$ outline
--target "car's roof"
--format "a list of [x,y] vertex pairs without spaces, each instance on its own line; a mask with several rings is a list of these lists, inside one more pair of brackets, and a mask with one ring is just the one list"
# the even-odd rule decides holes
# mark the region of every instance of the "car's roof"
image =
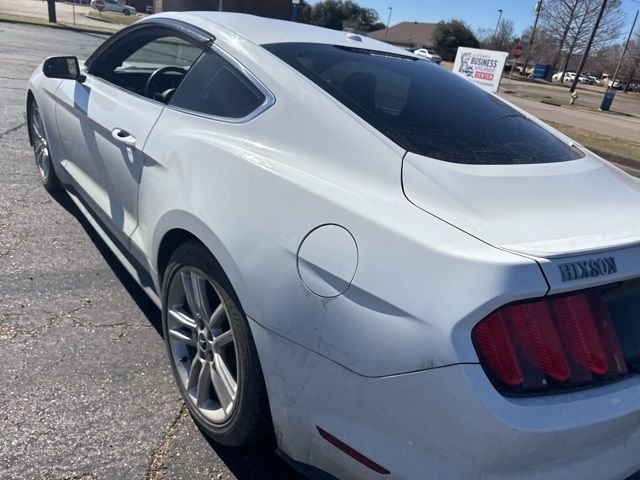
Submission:
[[[187,12],[174,12],[158,15],[181,19],[188,22],[195,17],[212,25],[209,32],[215,35],[217,29],[221,27],[232,31],[259,45],[278,43],[292,43],[299,42],[349,46],[388,52],[412,55],[411,53],[383,42],[361,35],[356,35],[348,32],[332,30],[305,24],[238,13],[207,11],[191,11]],[[355,36],[361,40],[354,40]]]

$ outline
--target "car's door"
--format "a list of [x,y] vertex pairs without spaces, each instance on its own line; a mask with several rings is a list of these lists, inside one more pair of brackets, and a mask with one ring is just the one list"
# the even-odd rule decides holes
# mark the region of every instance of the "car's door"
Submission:
[[[57,93],[59,100],[56,115],[66,154],[62,164],[80,193],[122,243],[126,244],[137,223],[137,203],[139,182],[146,159],[142,152],[146,139],[167,102],[190,68],[202,52],[201,48],[176,35],[173,30],[165,27],[152,26],[148,28],[140,28],[116,41],[101,52],[90,64],[84,84],[65,79]],[[155,73],[162,69],[170,69],[165,73]]]

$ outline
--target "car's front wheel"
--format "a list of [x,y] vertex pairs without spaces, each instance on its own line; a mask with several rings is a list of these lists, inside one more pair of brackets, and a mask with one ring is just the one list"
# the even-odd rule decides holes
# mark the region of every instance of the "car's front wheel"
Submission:
[[29,127],[36,163],[41,181],[46,190],[53,192],[59,190],[60,184],[53,167],[49,145],[44,126],[41,113],[35,99],[30,103],[29,114]]
[[163,286],[162,311],[164,335],[174,376],[186,404],[197,423],[213,440],[228,446],[238,446],[262,439],[271,432],[272,426],[264,381],[258,357],[248,323],[230,283],[218,263],[203,245],[196,241],[183,244],[172,255],[164,277]]
[[129,16],[131,13],[132,12],[128,9],[124,9],[123,13],[124,13],[125,16]]

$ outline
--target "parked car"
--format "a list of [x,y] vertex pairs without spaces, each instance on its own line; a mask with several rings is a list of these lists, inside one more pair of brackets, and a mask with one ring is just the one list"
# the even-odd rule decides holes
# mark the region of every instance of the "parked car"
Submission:
[[[575,78],[575,72],[567,72],[564,76],[564,82],[573,81],[573,78]],[[563,72],[557,72],[552,76],[552,80],[555,81],[560,82],[563,75]]]
[[26,103],[29,133],[42,183],[51,192],[62,187],[146,294],[161,308],[165,345],[176,384],[195,422],[216,442],[236,447],[271,435],[284,459],[312,478],[335,479],[622,479],[640,469],[640,333],[637,314],[640,309],[640,182],[528,114],[450,72],[391,45],[358,35],[254,16],[213,12],[168,13],[150,16],[112,35],[82,64],[74,57],[49,57],[29,80]]
[[616,79],[615,81],[609,83],[610,87],[619,90],[623,90],[624,88],[624,83],[619,80]]
[[601,86],[602,84],[602,82],[598,77],[590,75],[587,77],[591,80],[591,84]]
[[434,63],[439,64],[442,62],[442,58],[434,51],[429,49],[423,48],[421,48],[413,51],[415,54],[428,60],[429,60]]
[[[104,11],[114,12],[118,13],[122,13],[127,16],[133,14],[137,13],[136,9],[133,7],[120,2],[117,0],[103,0],[104,4]],[[96,0],[91,0],[90,7],[96,9]]]

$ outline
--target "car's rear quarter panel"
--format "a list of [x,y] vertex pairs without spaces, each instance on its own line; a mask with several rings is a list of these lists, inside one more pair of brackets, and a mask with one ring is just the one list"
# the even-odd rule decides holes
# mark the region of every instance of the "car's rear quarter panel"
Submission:
[[[470,326],[501,303],[546,293],[547,285],[534,261],[496,250],[414,207],[404,197],[401,186],[402,151],[316,87],[261,48],[240,43],[240,59],[276,96],[276,105],[246,124],[232,124],[165,108],[144,149],[150,163],[143,173],[140,191],[140,224],[132,240],[155,261],[162,237],[169,228],[184,228],[199,236],[219,260],[233,284],[248,315],[265,326],[364,375],[377,376],[424,369],[462,361],[478,361],[470,341]],[[296,256],[303,238],[314,228],[329,223],[342,225],[354,236],[358,250],[358,266],[352,285],[345,294],[333,299],[319,298],[304,287],[298,275]]]

